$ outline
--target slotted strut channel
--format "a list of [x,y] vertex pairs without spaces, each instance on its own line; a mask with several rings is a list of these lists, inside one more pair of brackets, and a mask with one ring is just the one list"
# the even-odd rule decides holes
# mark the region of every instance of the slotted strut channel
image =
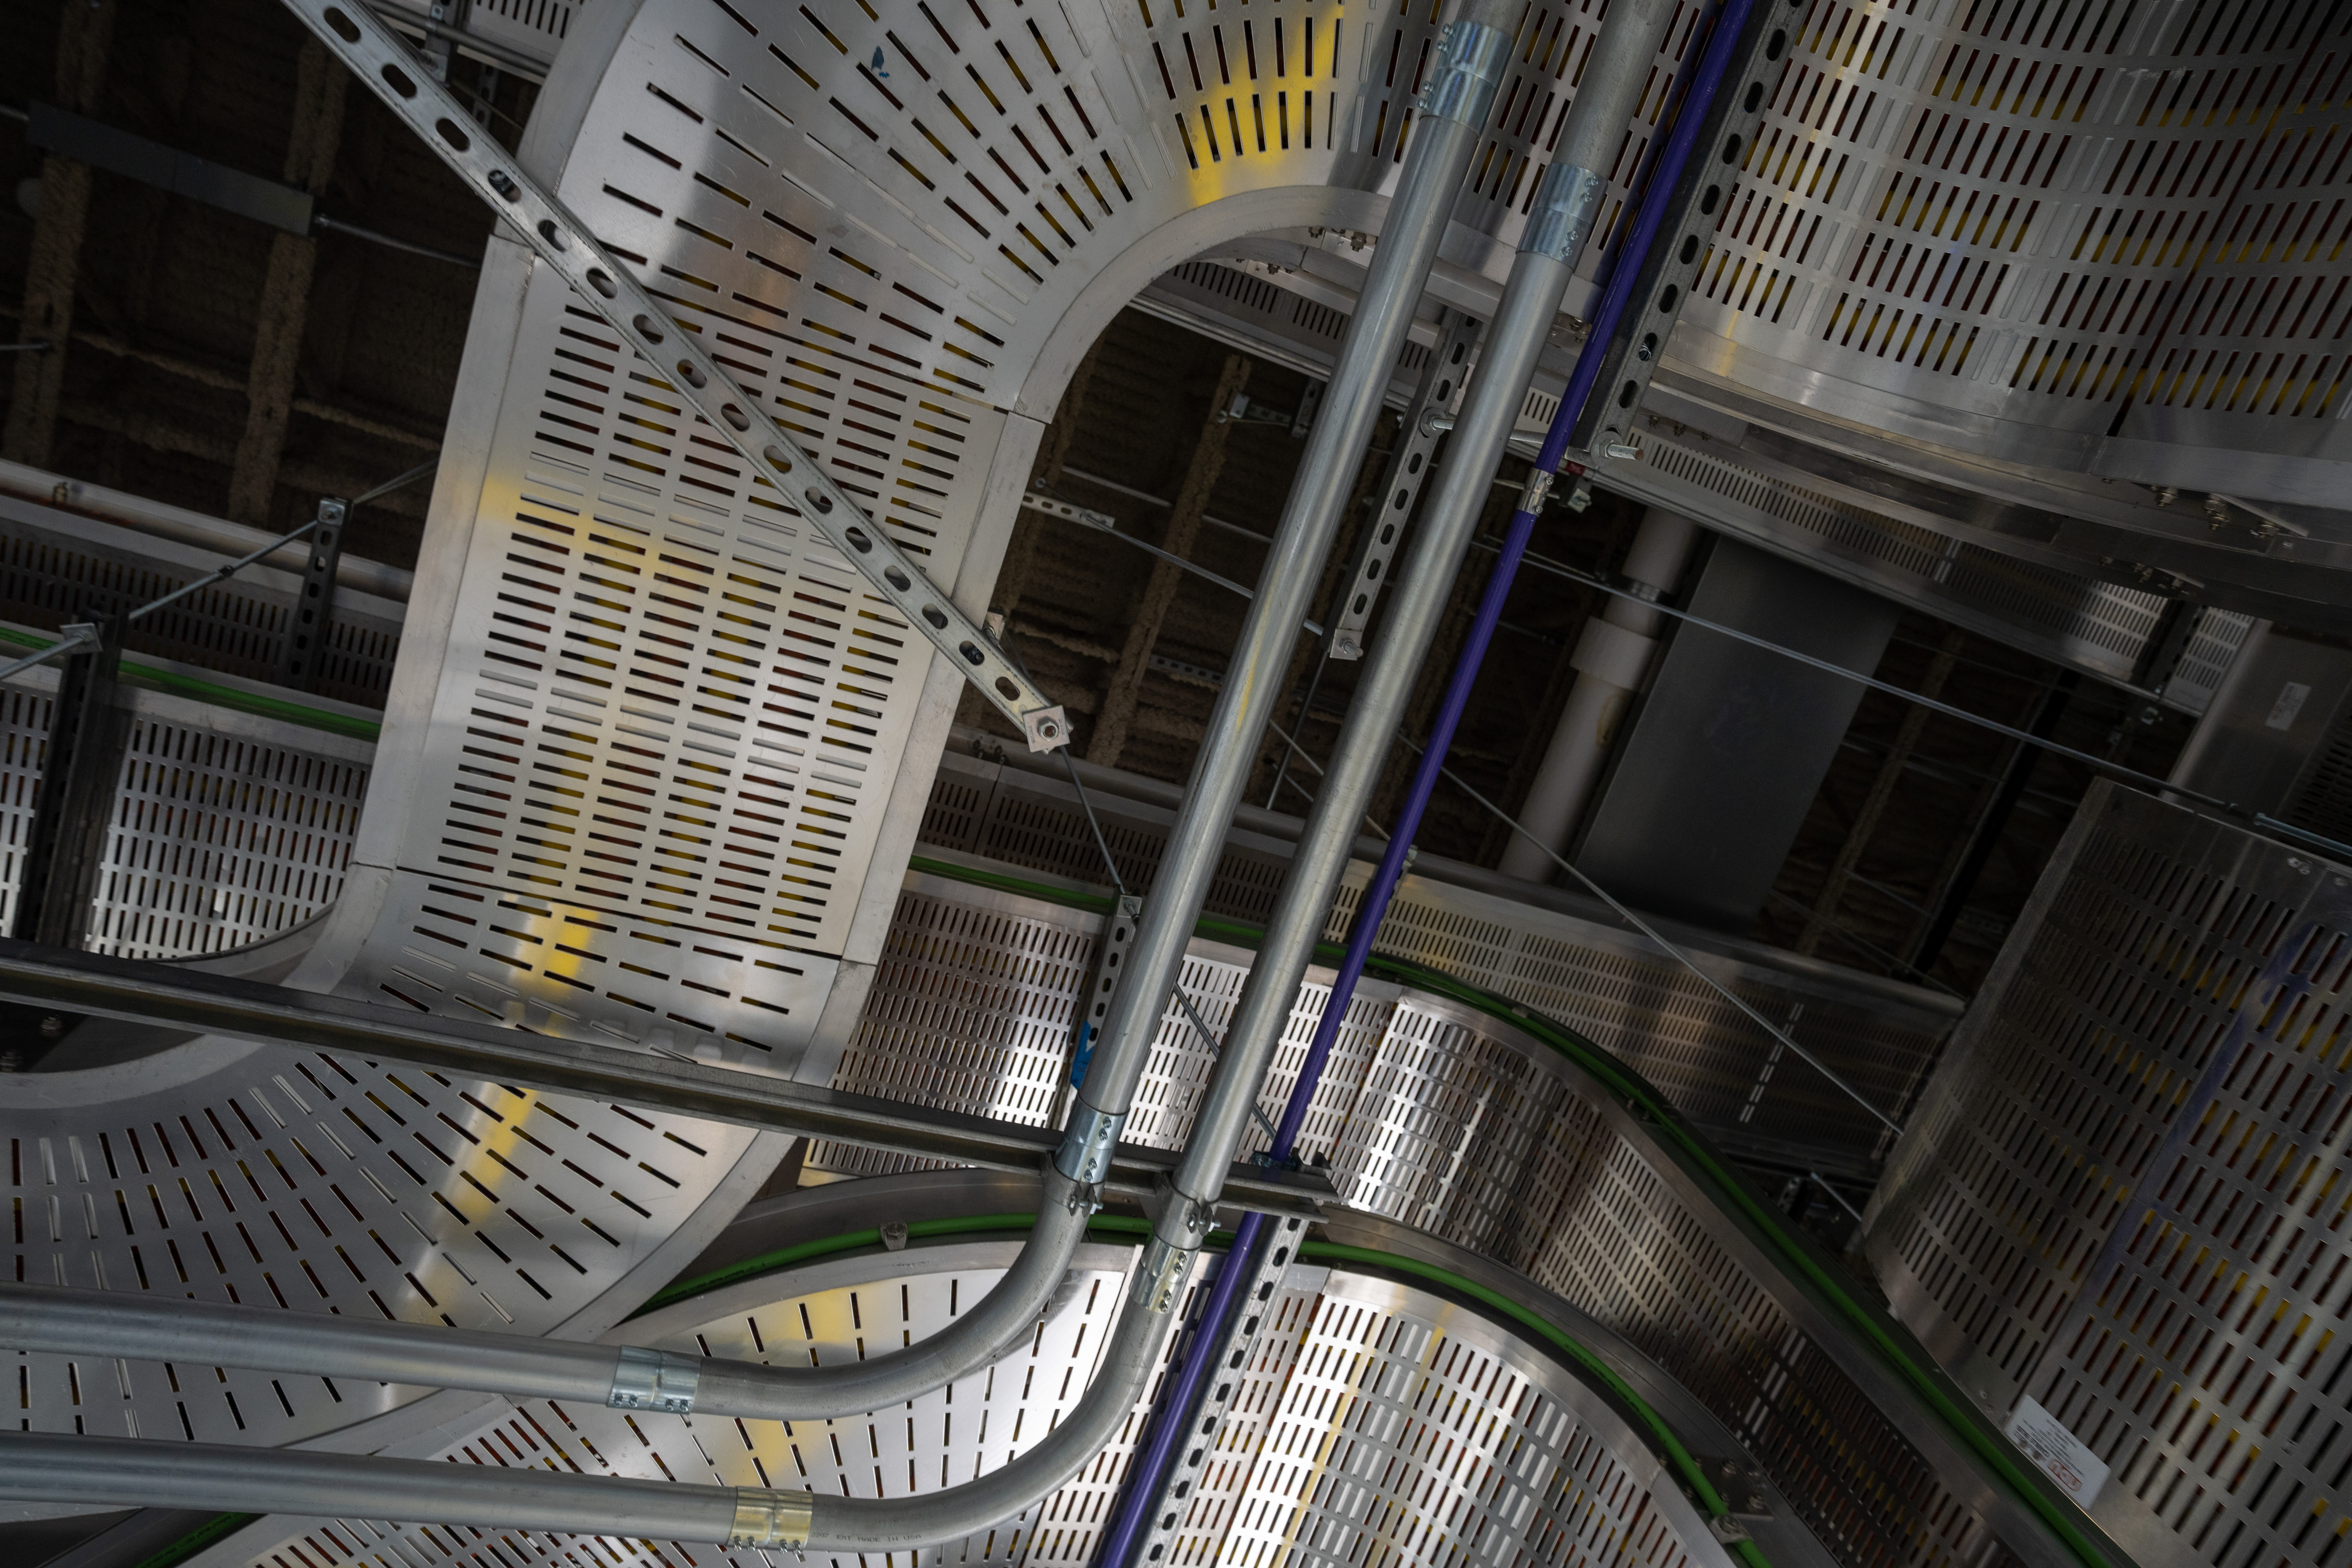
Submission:
[[1065,717],[890,540],[887,532],[734,382],[695,332],[678,330],[626,268],[564,206],[473,124],[468,110],[424,70],[411,52],[363,7],[288,0],[289,6],[449,166],[487,199],[646,363],[657,368],[660,389],[681,398],[727,441],[781,501],[769,502],[806,520],[994,705],[1027,736],[1032,751],[1051,751],[1067,742]]

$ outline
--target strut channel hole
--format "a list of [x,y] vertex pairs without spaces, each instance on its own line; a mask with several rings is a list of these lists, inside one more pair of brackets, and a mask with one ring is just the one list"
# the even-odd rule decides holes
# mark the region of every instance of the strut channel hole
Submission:
[[445,142],[456,151],[463,153],[470,150],[470,137],[452,121],[445,117],[436,120],[436,130]]
[[1378,534],[1378,543],[1384,546],[1391,542],[1395,535],[1397,526],[1392,521],[1383,524]]
[[722,416],[730,426],[740,432],[748,431],[751,425],[747,414],[739,405],[730,403],[722,405],[720,411]]
[[394,64],[387,62],[380,68],[380,73],[383,80],[403,99],[414,99],[417,89],[413,80]]
[[1727,165],[1736,163],[1739,156],[1743,143],[1741,138],[1736,135],[1727,139],[1720,160]]
[[911,587],[911,582],[907,574],[896,566],[886,567],[884,576],[893,588],[902,593],[909,591]]
[[830,497],[824,494],[813,487],[804,491],[805,500],[821,514],[829,514],[834,509],[834,504]]
[[1638,381],[1629,379],[1622,387],[1618,401],[1621,408],[1631,408],[1639,395],[1640,386]]
[[1700,210],[1703,215],[1713,216],[1721,195],[1721,188],[1717,185],[1710,185],[1704,194],[1700,205]]
[[648,315],[641,313],[634,317],[633,325],[636,331],[649,342],[659,343],[666,341],[666,331]]
[[339,8],[330,7],[324,13],[324,17],[331,28],[347,44],[358,43],[362,36],[357,25]]
[[792,472],[793,465],[791,458],[780,447],[771,444],[763,448],[762,456],[780,474]]
[[1007,700],[1017,700],[1021,695],[1020,688],[1009,678],[999,676],[994,682],[998,693]]
[[1697,256],[1700,242],[1697,236],[1693,235],[1686,237],[1679,252],[1679,261],[1685,266],[1695,261]]
[[920,611],[925,621],[937,630],[945,630],[950,624],[949,616],[935,605],[926,605]]
[[1767,42],[1765,55],[1768,61],[1777,61],[1785,48],[1786,41],[1786,35],[1784,31],[1775,30]]
[[1660,294],[1657,304],[1658,310],[1663,312],[1671,312],[1675,307],[1679,299],[1679,290],[1678,286],[1669,284]]
[[502,198],[509,202],[519,201],[521,192],[516,182],[504,170],[491,169],[486,175],[487,181]]
[[985,655],[977,645],[970,641],[965,641],[960,645],[959,651],[971,664],[976,667],[985,663]]
[[1765,90],[1764,84],[1759,81],[1751,84],[1743,100],[1743,112],[1754,113],[1759,106]]
[[698,389],[708,385],[708,375],[689,361],[681,359],[676,366],[678,375],[689,384]]
[[617,288],[609,276],[598,268],[589,268],[585,278],[593,289],[603,298],[609,300],[617,298]]
[[1384,563],[1381,558],[1373,557],[1367,562],[1364,573],[1367,583],[1377,583]]
[[1360,615],[1364,613],[1369,604],[1369,595],[1359,595],[1350,606],[1349,615]]
[[873,548],[873,540],[861,529],[853,525],[845,530],[844,537],[851,546],[861,553],[870,553]]
[[537,226],[538,232],[551,247],[560,252],[567,248],[567,242],[562,233],[551,220],[541,220]]
[[1441,408],[1450,404],[1453,390],[1451,379],[1441,381],[1436,389],[1433,405]]

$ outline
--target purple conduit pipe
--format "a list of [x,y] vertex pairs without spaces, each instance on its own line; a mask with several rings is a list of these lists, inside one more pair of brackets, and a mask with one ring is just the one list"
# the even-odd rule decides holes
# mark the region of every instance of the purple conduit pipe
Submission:
[[[1386,850],[1360,906],[1329,999],[1276,1131],[1271,1153],[1276,1162],[1288,1161],[1418,828],[1537,519],[1533,510],[1516,510]],[[1612,274],[1536,463],[1534,471],[1557,473],[1577,421],[1599,374],[1602,354],[1630,304],[1635,283],[1756,0],[1726,0]],[[1255,1270],[1255,1256],[1265,1238],[1265,1215],[1252,1212],[1243,1219],[1180,1363],[1168,1375],[1144,1449],[1131,1468],[1096,1562],[1099,1568],[1125,1568],[1175,1451],[1187,1436],[1199,1395],[1226,1340],[1241,1289]]]
[[[1403,867],[1537,518],[1524,507],[1515,512],[1383,858],[1356,913],[1344,959],[1278,1131],[1277,1149],[1286,1155],[1295,1141]],[[1726,0],[1629,237],[1623,247],[1534,467],[1536,472],[1557,473],[1580,415],[1599,375],[1603,352],[1625,313],[1642,268],[1747,21],[1755,0]]]

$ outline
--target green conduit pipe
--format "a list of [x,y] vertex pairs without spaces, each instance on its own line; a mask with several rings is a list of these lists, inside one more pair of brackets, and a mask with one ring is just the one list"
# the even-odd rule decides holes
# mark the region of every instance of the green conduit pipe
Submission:
[[[124,658],[120,665],[121,677],[129,683],[171,693],[207,705],[228,709],[372,742],[381,739],[381,723],[237,689]],[[0,643],[36,651],[54,646],[55,640],[0,626]]]
[[[1354,1264],[1425,1279],[1492,1310],[1553,1349],[1587,1380],[1601,1386],[1649,1437],[1655,1452],[1685,1484],[1707,1517],[1727,1517],[1728,1508],[1665,1419],[1590,1348],[1511,1299],[1443,1267],[1377,1249],[1309,1240],[1297,1249],[1301,1260]],[[824,1258],[884,1245],[877,1227],[792,1245],[667,1287],[650,1300],[633,1318],[732,1285],[766,1277]],[[1008,1213],[907,1223],[908,1241],[1026,1231],[1034,1223],[1033,1214]],[[1087,1225],[1090,1237],[1139,1245],[1151,1236],[1150,1222],[1135,1217],[1097,1214]],[[1748,1568],[1771,1568],[1751,1540],[1727,1548]],[[1212,1231],[1207,1247],[1223,1251],[1232,1243],[1231,1232]]]
[[[2116,1560],[2099,1548],[2073,1516],[2073,1506],[2051,1494],[1981,1416],[1941,1388],[1935,1372],[1906,1352],[1867,1304],[1857,1300],[1797,1240],[1777,1213],[1758,1198],[1653,1086],[1612,1055],[1554,1021],[1488,992],[1412,962],[1374,954],[1366,972],[1465,1004],[1544,1043],[1592,1077],[1654,1128],[1659,1137],[1686,1160],[1723,1209],[1738,1216],[1759,1237],[1788,1275],[1818,1293],[1843,1324],[1908,1387],[1964,1450],[1977,1456],[1990,1473],[2086,1568],[2116,1568]],[[913,871],[1098,913],[1108,912],[1110,898],[916,855],[908,863]],[[1258,929],[1231,919],[1205,916],[1195,924],[1200,938],[1254,949]],[[1322,943],[1316,961],[1335,965],[1343,953],[1336,943]]]

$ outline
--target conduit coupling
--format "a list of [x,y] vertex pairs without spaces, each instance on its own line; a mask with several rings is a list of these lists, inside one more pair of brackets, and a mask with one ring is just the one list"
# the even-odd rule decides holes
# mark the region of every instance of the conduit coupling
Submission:
[[1483,23],[1459,20],[1447,24],[1441,36],[1431,77],[1421,100],[1421,112],[1476,129],[1482,127],[1492,108],[1508,64],[1512,38],[1507,32]]
[[1099,1186],[1107,1178],[1128,1112],[1108,1113],[1079,1100],[1073,1107],[1063,1143],[1055,1156],[1055,1166],[1065,1176],[1086,1186]]
[[1538,184],[1518,250],[1545,256],[1564,265],[1573,265],[1597,216],[1606,188],[1605,177],[1591,169],[1563,162],[1549,164]]
[[1130,1290],[1130,1306],[1156,1314],[1171,1313],[1196,1252],[1173,1246],[1163,1237],[1153,1237],[1136,1272]]
[[734,1514],[728,1546],[782,1547],[799,1551],[807,1547],[813,1522],[812,1494],[749,1488],[734,1489]]
[[681,1415],[691,1414],[701,1373],[699,1358],[635,1346],[621,1346],[605,1405],[616,1409],[645,1409]]

